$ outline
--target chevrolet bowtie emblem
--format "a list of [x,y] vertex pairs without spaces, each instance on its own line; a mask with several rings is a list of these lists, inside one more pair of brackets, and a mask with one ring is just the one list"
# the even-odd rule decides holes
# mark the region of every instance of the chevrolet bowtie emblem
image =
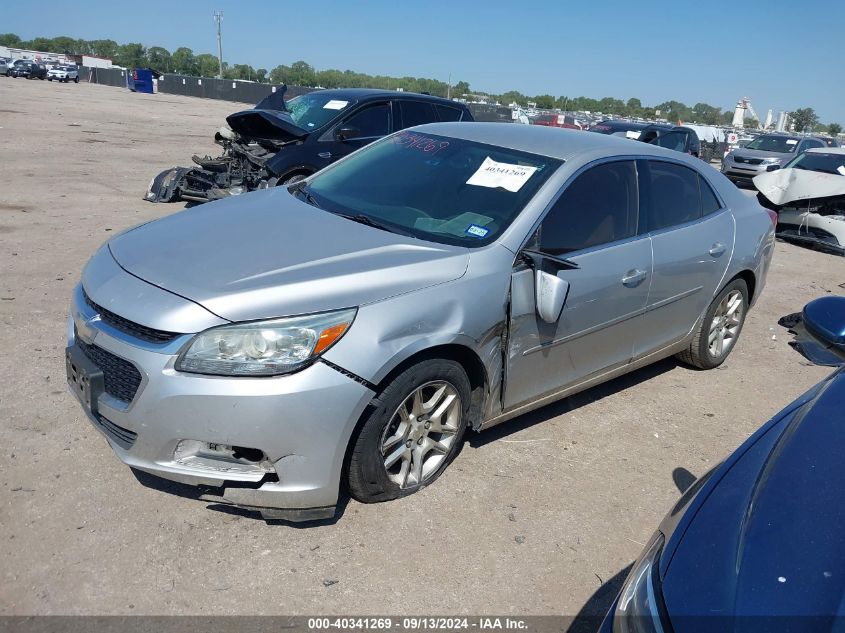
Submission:
[[78,337],[88,344],[92,343],[96,335],[98,329],[93,325],[101,320],[100,315],[95,315],[87,319],[77,312],[74,317],[74,321]]

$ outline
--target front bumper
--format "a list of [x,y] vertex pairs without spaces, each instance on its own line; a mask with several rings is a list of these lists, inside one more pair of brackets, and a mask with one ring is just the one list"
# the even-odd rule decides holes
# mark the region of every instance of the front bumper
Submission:
[[[175,371],[174,366],[179,351],[193,336],[187,333],[166,344],[153,344],[136,339],[96,318],[95,310],[85,302],[81,287],[77,287],[68,324],[68,351],[92,346],[133,364],[141,376],[135,395],[128,402],[106,392],[96,395],[95,413],[82,404],[95,428],[106,437],[118,458],[129,466],[163,478],[188,485],[221,487],[217,500],[260,511],[265,518],[304,520],[333,516],[337,502],[342,468],[348,441],[361,414],[374,395],[366,386],[320,362],[292,375],[267,378],[234,378],[196,375]],[[262,458],[233,460],[221,447],[246,447]]]
[[766,173],[769,167],[774,166],[771,164],[759,164],[755,165],[746,163],[736,163],[730,160],[726,157],[723,161],[721,170],[724,175],[733,180],[751,181],[756,176],[762,173]]

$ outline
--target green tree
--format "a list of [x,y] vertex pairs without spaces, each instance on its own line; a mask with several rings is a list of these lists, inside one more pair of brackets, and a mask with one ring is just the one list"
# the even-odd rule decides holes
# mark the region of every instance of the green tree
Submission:
[[21,43],[21,38],[17,35],[13,33],[5,33],[0,35],[0,45],[4,46],[13,47],[19,47]]
[[835,136],[839,135],[842,131],[842,126],[837,123],[832,123],[828,125],[827,131],[831,136]]
[[812,130],[819,121],[818,117],[812,108],[808,107],[800,108],[788,114],[794,125],[796,131],[801,132]]
[[217,56],[208,53],[204,53],[196,56],[195,58],[197,66],[197,75],[203,77],[216,77],[219,73],[219,62]]
[[192,49],[185,47],[180,47],[174,51],[171,57],[171,64],[174,72],[181,74],[193,76],[198,75],[198,66]]
[[150,67],[162,73],[168,73],[173,71],[172,55],[167,49],[157,46],[147,48],[147,58]]
[[146,49],[141,43],[129,43],[119,46],[115,60],[112,60],[118,65],[127,68],[137,68],[147,66]]
[[266,81],[268,72],[267,69],[260,68],[255,70],[255,77],[257,82],[263,83]]
[[108,39],[101,40],[95,40],[88,42],[90,53],[94,56],[114,60],[118,57],[119,45],[114,40]]

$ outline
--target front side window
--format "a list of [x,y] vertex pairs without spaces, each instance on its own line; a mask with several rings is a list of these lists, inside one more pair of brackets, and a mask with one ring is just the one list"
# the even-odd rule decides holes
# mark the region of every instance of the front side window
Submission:
[[637,174],[634,161],[621,161],[602,164],[591,168],[578,176],[563,192],[542,222],[536,240],[539,250],[550,255],[561,256],[571,252],[632,237],[637,234],[638,204]]
[[389,133],[389,105],[385,103],[368,106],[348,118],[341,126],[347,128],[351,128],[356,132],[349,138],[366,138],[384,136]]
[[435,242],[471,247],[482,246],[491,242],[518,216],[548,178],[562,163],[557,159],[462,139],[405,131],[376,142],[314,176],[306,186],[292,190],[308,202],[329,212],[349,217],[363,223],[378,224],[381,228]]
[[700,217],[701,209],[698,175],[694,170],[674,163],[649,161],[648,177],[651,203],[647,213],[647,231],[655,231],[692,221]]

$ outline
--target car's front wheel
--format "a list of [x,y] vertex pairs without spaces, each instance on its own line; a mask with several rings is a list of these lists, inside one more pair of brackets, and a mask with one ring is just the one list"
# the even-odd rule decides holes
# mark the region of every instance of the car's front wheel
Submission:
[[743,327],[748,305],[748,290],[746,282],[741,279],[735,279],[720,292],[709,306],[688,348],[676,356],[684,362],[700,369],[710,369],[722,365],[734,347]]
[[442,359],[430,359],[413,366],[396,376],[375,399],[352,446],[348,468],[348,484],[351,495],[360,502],[370,503],[391,500],[414,493],[437,479],[459,450],[470,410],[471,386],[465,371],[458,362]]

